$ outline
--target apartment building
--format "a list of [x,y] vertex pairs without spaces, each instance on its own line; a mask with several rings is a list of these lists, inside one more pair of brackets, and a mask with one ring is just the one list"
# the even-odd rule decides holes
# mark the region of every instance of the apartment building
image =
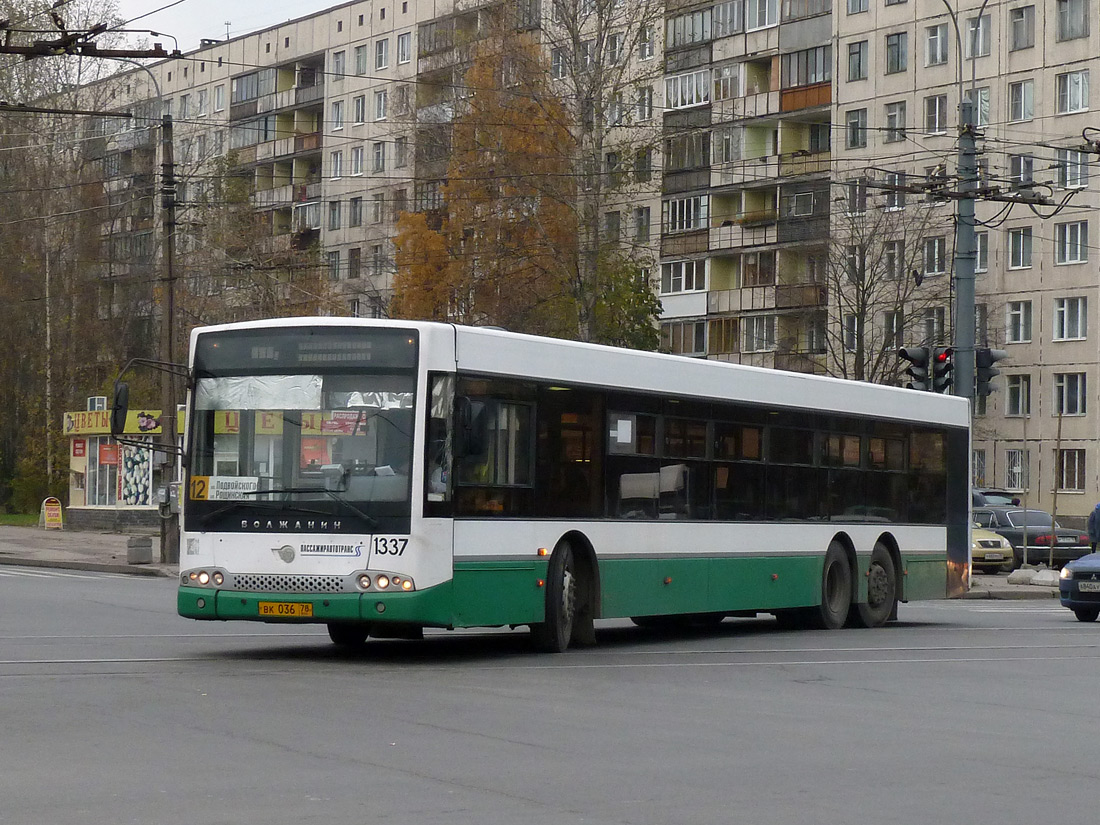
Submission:
[[974,482],[1027,493],[1029,504],[1068,515],[1087,515],[1100,495],[1098,435],[1098,352],[1095,313],[1098,297],[1096,234],[1096,155],[1082,152],[1083,137],[1100,124],[1091,109],[1100,106],[1089,90],[1089,75],[1100,68],[1100,8],[1087,0],[957,2],[947,6],[941,0],[848,0],[834,11],[839,74],[836,80],[836,120],[843,125],[843,146],[835,151],[837,179],[866,178],[871,209],[886,210],[908,197],[908,209],[924,210],[914,271],[925,292],[940,286],[941,304],[914,293],[911,300],[924,302],[909,323],[895,323],[908,344],[951,342],[950,327],[969,320],[952,316],[947,283],[954,247],[954,203],[936,195],[956,188],[958,105],[963,94],[972,101],[979,133],[979,185],[982,195],[1021,200],[1039,195],[1055,206],[1037,207],[983,197],[977,203],[977,345],[1007,350],[996,392],[975,405]]
[[733,0],[719,3],[668,3],[665,40],[666,86],[661,265],[662,330],[666,347],[675,352],[763,366],[814,372],[823,370],[830,194],[832,58],[832,21],[830,0]]

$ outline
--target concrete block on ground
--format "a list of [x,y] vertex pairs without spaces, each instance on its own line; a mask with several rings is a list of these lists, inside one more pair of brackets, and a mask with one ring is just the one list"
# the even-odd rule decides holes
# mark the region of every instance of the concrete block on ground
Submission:
[[152,538],[147,536],[132,536],[127,538],[127,564],[151,564],[153,560],[152,547]]
[[1034,569],[1027,568],[1023,568],[1011,572],[1008,576],[1007,580],[1008,584],[1019,584],[1024,585],[1031,584],[1033,579],[1038,571]]
[[1059,582],[1059,571],[1051,569],[1044,569],[1036,571],[1030,582],[1031,585],[1050,586],[1058,586]]

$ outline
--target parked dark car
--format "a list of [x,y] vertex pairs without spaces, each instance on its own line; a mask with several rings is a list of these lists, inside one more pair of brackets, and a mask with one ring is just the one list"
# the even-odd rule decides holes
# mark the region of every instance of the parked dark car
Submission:
[[1100,615],[1100,553],[1093,553],[1070,562],[1062,568],[1060,580],[1060,603],[1074,612],[1078,620],[1085,622],[1094,622]]
[[1009,491],[989,488],[972,488],[972,504],[974,507],[991,506],[1019,506],[1021,502],[1017,494]]
[[1053,523],[1051,515],[1041,510],[1007,506],[988,506],[973,509],[974,522],[1005,537],[1013,546],[1013,569],[1018,568],[1024,561],[1024,537],[1026,529],[1027,543],[1027,562],[1032,563],[1048,562],[1053,549],[1053,562],[1057,568],[1090,552],[1088,536],[1080,531],[1063,528]]

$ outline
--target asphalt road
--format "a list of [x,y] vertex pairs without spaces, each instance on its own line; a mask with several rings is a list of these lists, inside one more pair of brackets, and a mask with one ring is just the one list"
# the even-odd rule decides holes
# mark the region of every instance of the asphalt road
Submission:
[[525,631],[431,633],[424,642],[377,641],[363,654],[343,654],[329,643],[323,628],[195,623],[174,616],[174,581],[0,566],[0,823],[11,825],[126,823],[416,823],[663,825],[674,823],[1025,823],[1094,818],[1100,766],[1100,625],[1081,625],[1055,602],[936,602],[902,606],[900,622],[880,630],[780,631],[771,619],[731,620],[708,632],[661,635],[618,622],[598,626],[599,646],[555,656],[530,653]]

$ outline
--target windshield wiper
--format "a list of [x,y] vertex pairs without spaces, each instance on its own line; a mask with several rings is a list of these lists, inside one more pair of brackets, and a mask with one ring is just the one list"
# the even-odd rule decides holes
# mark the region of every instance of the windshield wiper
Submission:
[[[365,513],[337,492],[326,488],[316,487],[292,487],[290,488],[280,488],[243,492],[243,496],[250,496],[266,494],[286,494],[323,493],[333,501],[344,506],[362,519],[368,526],[375,527],[378,523],[377,519]],[[292,504],[288,499],[284,499],[282,505]],[[303,512],[319,512],[314,510],[303,510]],[[287,509],[284,505],[281,509]]]
[[[241,508],[252,510],[258,509],[271,512],[282,512],[290,509],[291,502],[285,500],[280,502],[262,502],[233,500],[207,514],[202,515],[199,519],[200,524],[204,526],[217,517]],[[318,515],[329,515],[329,513],[320,510],[303,508],[295,508],[300,512]]]

